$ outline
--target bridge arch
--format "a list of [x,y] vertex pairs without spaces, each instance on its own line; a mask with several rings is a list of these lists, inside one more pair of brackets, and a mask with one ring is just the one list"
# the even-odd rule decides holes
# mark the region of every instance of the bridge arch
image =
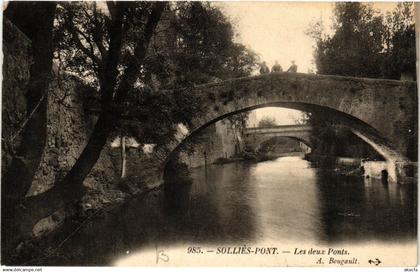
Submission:
[[306,147],[312,150],[313,148],[313,146],[309,138],[303,139],[306,137],[294,136],[286,136],[283,135],[279,136],[270,136],[262,137],[264,138],[258,140],[255,145],[253,150],[258,152],[260,150],[267,144],[271,142],[270,141],[281,139],[290,139],[295,141],[296,142],[304,144]]
[[313,144],[311,140],[311,127],[308,125],[287,125],[283,126],[277,126],[269,128],[247,128],[243,133],[243,139],[245,147],[249,150],[256,151],[261,147],[267,142],[273,139],[280,138],[287,138],[295,140],[304,144],[308,147],[313,148]]
[[195,115],[189,128],[190,133],[183,138],[175,140],[164,146],[159,146],[154,154],[162,164],[162,171],[172,151],[177,152],[186,138],[194,136],[203,129],[216,122],[229,116],[254,109],[266,107],[281,107],[316,113],[320,112],[334,116],[338,123],[349,128],[378,151],[388,160],[393,163],[407,160],[405,154],[409,146],[407,142],[409,138],[417,137],[417,96],[415,83],[389,80],[365,79],[333,76],[310,75],[283,73],[278,73],[253,77],[243,78],[199,86],[192,91],[197,93],[202,101],[201,111]]

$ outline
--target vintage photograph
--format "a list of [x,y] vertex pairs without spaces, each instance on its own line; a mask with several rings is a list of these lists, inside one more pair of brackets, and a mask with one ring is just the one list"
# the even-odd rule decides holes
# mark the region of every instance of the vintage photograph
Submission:
[[416,39],[415,23],[420,21],[418,2],[373,2],[157,1],[9,1],[3,3],[2,31],[1,222],[1,265],[6,266],[169,266],[384,267],[416,267],[418,254],[417,227],[418,111]]

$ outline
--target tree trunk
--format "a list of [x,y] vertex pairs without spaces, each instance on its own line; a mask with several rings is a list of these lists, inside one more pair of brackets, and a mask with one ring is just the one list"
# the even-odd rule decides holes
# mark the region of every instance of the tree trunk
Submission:
[[[32,64],[30,68],[30,77],[26,96],[27,102],[27,115],[28,121],[23,130],[21,144],[18,148],[10,167],[3,177],[2,188],[2,195],[7,197],[10,200],[17,200],[21,198],[26,194],[30,187],[35,173],[38,167],[42,157],[46,141],[47,107],[47,91],[51,75],[52,59],[52,28],[56,5],[56,2],[43,2],[35,4],[20,11],[24,14],[29,13],[33,16],[32,28],[23,30],[24,33],[31,32],[29,37],[31,38],[33,54]],[[19,12],[19,6],[12,5],[8,10],[13,7]],[[17,182],[17,177],[19,177],[19,182]]]
[[121,155],[121,178],[125,178],[126,176],[126,147],[125,143],[126,137],[121,133],[120,139]]
[[[21,143],[17,150],[16,154],[12,160],[10,167],[2,177],[2,251],[7,250],[11,244],[9,242],[15,238],[10,234],[15,232],[15,224],[17,224],[15,209],[19,202],[27,193],[32,183],[36,171],[42,158],[43,153],[46,141],[47,123],[47,91],[51,75],[52,59],[53,55],[52,34],[53,21],[56,7],[56,2],[47,2],[29,3],[15,2],[10,4],[5,14],[10,16],[10,20],[14,23],[31,39],[33,56],[30,71],[30,75],[26,97],[27,101],[27,117],[28,121],[23,129]],[[22,18],[26,18],[26,24],[22,24]]]
[[54,187],[44,193],[26,198],[17,209],[14,209],[13,217],[9,221],[10,228],[7,236],[1,236],[10,238],[8,242],[7,253],[15,248],[19,242],[31,238],[33,226],[41,219],[52,214],[59,209],[71,206],[72,204],[81,199],[84,193],[83,181],[95,164],[99,157],[115,121],[113,118],[105,114],[99,118],[91,135],[88,143],[77,161],[70,171],[63,180],[58,182]]
[[66,203],[70,204],[80,199],[84,193],[83,181],[96,163],[107,141],[109,135],[112,130],[115,123],[115,118],[106,114],[102,114],[99,118],[90,136],[87,144],[76,162],[66,176],[51,189],[45,192],[27,199],[24,203],[26,213],[30,214],[32,218],[32,221],[36,222],[46,216],[50,215],[55,211],[66,206]]

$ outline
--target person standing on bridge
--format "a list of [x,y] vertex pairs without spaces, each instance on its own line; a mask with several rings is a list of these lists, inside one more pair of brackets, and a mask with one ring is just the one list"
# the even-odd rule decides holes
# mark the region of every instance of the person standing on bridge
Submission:
[[283,70],[281,66],[276,59],[275,63],[272,68],[271,72],[283,72]]
[[292,64],[287,71],[288,72],[296,73],[297,71],[297,65],[296,65],[294,60],[292,60]]
[[260,66],[260,74],[266,74],[270,72],[270,70],[268,66],[267,66],[265,61],[264,60]]

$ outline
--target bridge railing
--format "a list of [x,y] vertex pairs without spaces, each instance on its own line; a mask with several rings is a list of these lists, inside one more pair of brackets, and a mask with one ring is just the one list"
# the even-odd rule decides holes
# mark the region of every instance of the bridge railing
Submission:
[[258,131],[264,129],[274,129],[272,130],[278,129],[282,129],[299,128],[305,129],[307,128],[311,128],[311,126],[309,125],[277,125],[279,126],[261,127],[248,127],[244,129],[247,131]]

